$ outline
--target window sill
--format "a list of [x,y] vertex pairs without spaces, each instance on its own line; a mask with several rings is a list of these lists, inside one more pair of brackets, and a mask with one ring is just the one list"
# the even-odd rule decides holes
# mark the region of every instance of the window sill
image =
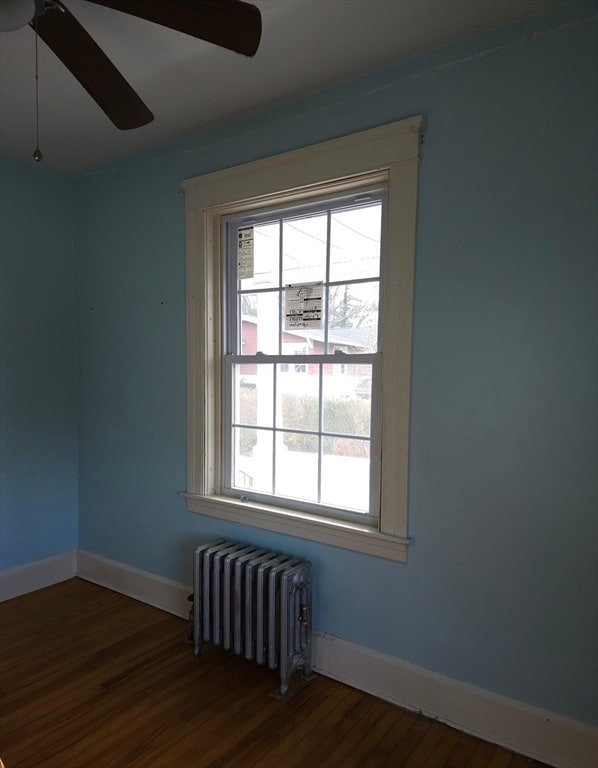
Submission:
[[179,492],[186,500],[188,511],[232,522],[309,540],[403,563],[407,561],[407,549],[412,540],[408,538],[389,536],[367,526],[332,520],[311,515],[249,502],[240,502],[236,499],[220,495],[205,496],[186,492]]

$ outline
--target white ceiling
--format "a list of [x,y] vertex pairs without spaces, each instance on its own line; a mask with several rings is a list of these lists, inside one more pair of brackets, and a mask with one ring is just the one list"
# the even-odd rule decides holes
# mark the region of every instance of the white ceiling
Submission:
[[[262,13],[263,30],[261,46],[252,60],[171,30],[80,0],[63,1],[109,56],[156,116],[152,124],[127,132],[118,131],[43,42],[39,44],[40,142],[46,166],[72,174],[91,169],[227,120],[318,89],[396,60],[559,6],[570,0],[252,0]],[[30,162],[36,143],[35,120],[35,36],[27,26],[14,32],[0,34],[0,153]]]

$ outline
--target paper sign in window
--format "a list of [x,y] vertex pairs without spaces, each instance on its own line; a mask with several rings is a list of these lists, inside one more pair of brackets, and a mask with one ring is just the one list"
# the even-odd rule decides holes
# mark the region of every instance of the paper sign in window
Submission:
[[238,280],[254,277],[254,229],[252,226],[238,229],[238,242],[237,253],[238,275]]
[[304,283],[288,284],[285,288],[285,330],[290,330],[304,328],[322,328],[322,307],[323,285],[322,281]]

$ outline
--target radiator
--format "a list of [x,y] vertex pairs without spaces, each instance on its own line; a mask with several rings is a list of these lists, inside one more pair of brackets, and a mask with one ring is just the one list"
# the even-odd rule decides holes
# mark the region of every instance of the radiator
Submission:
[[288,696],[290,676],[296,671],[305,678],[311,678],[311,563],[302,559],[261,549],[255,546],[223,540],[218,540],[196,547],[194,555],[193,637],[195,655],[200,655],[203,640],[221,646],[260,664],[267,664],[273,670],[280,669],[280,698]]

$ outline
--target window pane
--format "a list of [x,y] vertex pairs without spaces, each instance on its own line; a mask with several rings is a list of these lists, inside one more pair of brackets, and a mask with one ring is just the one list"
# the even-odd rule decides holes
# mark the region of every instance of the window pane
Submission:
[[318,451],[319,440],[317,435],[293,433],[289,432],[277,432],[276,443],[276,494],[306,501],[317,501],[318,467],[319,456]]
[[369,508],[370,456],[370,446],[369,441],[326,437],[324,441],[324,454],[322,460],[322,489],[321,502],[331,506],[367,512]]
[[279,297],[278,291],[253,294],[240,294],[239,299],[241,321],[241,343],[238,353],[245,355],[252,355],[259,351],[265,354],[277,354],[279,349],[279,326],[280,322]]
[[233,421],[235,424],[254,425],[269,427],[273,427],[273,409],[272,405],[273,391],[273,366],[269,365],[244,364],[234,366],[232,375],[236,377],[235,381]]
[[253,230],[254,258],[254,277],[240,280],[240,286],[242,290],[257,288],[279,287],[279,241],[280,221],[272,223],[254,226]]
[[369,353],[377,351],[378,318],[379,304],[379,282],[372,282],[331,286],[329,290],[328,333],[328,352],[332,353],[337,350],[349,353]]
[[[227,316],[232,324],[226,337],[233,364],[231,419],[227,428],[232,430],[229,483],[240,491],[279,497],[281,505],[293,507],[290,498],[317,509],[321,505],[361,512],[369,512],[372,358],[378,350],[378,318],[380,295],[380,253],[381,203],[368,201],[356,205],[345,198],[308,209],[281,212],[276,221],[254,227],[253,231],[243,233],[244,249],[230,243],[229,254],[241,258],[241,268],[253,274],[236,282],[236,298]],[[318,281],[318,310],[322,309],[322,319],[305,315],[302,322],[286,328],[285,311],[301,313],[301,292],[288,296],[290,307],[285,307],[288,284],[297,286]],[[241,219],[229,230],[238,234],[246,226]],[[235,354],[245,356],[243,365],[233,359]]]
[[327,214],[320,214],[306,217],[283,221],[283,269],[282,284],[290,284],[324,280],[326,276],[327,224]]
[[381,203],[369,206],[333,211],[331,215],[331,228],[330,281],[379,277],[380,271]]
[[[295,429],[313,431],[317,431],[319,423],[319,365],[289,364],[278,365],[277,382],[276,426],[288,429]],[[306,370],[296,370],[297,368]]]
[[238,488],[267,493],[272,493],[272,432],[266,430],[237,428],[233,428],[233,443],[234,447],[233,464],[233,485]]
[[371,423],[371,388],[372,366],[367,364],[352,364],[350,360],[346,363],[324,365],[323,394],[323,431],[328,432],[334,432],[349,435],[370,437]]

